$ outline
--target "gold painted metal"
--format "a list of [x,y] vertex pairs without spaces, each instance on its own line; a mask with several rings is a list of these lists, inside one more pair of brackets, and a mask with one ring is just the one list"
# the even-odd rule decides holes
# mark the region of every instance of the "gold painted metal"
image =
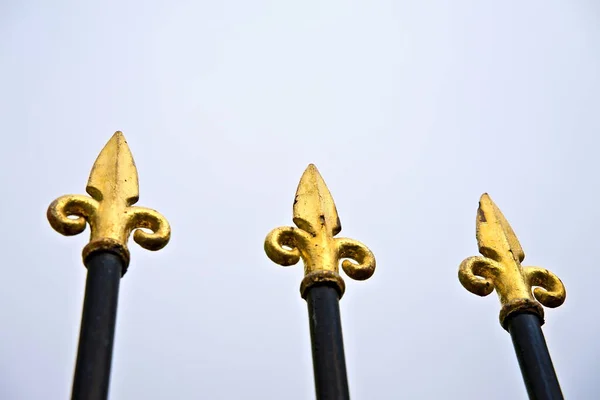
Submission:
[[566,297],[566,291],[564,285],[558,277],[547,269],[536,267],[522,267],[521,264],[525,257],[524,252],[513,230],[499,209],[487,193],[481,196],[477,214],[476,233],[479,251],[483,256],[472,257],[468,258],[461,263],[458,276],[461,283],[468,291],[480,296],[487,296],[495,289],[500,299],[502,306],[499,319],[502,326],[506,329],[505,322],[512,313],[525,311],[537,314],[543,322],[544,311],[541,305],[552,308],[562,305]]
[[305,268],[305,276],[300,287],[301,296],[305,298],[310,287],[319,283],[327,283],[336,287],[341,299],[345,290],[345,284],[339,273],[339,264],[342,259],[342,268],[348,276],[356,280],[367,280],[374,272],[376,263],[373,253],[363,244],[352,239],[333,237],[341,231],[341,225],[332,196],[323,179],[314,165],[310,164],[305,171],[299,183],[293,207],[293,221],[298,228],[290,227],[280,227],[271,231],[265,239],[264,248],[267,255],[272,261],[283,266],[295,265],[302,257]]
[[[142,247],[149,250],[160,250],[168,243],[171,233],[168,221],[155,210],[133,206],[139,199],[138,173],[130,150],[123,134],[118,130],[108,142],[100,153],[94,164],[85,190],[91,197],[80,195],[63,195],[51,203],[47,211],[47,217],[52,227],[58,232],[67,236],[76,235],[84,231],[87,220],[91,229],[90,241],[83,250],[84,261],[93,253],[99,251],[109,251],[119,255],[124,264],[123,275],[129,264],[130,256],[127,244],[130,234],[134,230],[134,240]],[[151,234],[139,228],[151,230]],[[68,218],[74,215],[78,218]]]

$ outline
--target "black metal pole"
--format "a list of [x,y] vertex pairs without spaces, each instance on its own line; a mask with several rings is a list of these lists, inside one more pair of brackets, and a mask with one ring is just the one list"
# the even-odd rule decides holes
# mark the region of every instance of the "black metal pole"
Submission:
[[107,252],[99,252],[89,256],[85,263],[88,270],[87,277],[77,358],[75,370],[72,394],[72,400],[105,400],[108,396],[113,345],[117,310],[119,287],[123,266],[121,258],[114,254]]
[[530,399],[535,400],[563,400],[563,395],[553,365],[541,327],[541,320],[537,315],[529,313],[520,313],[507,318],[506,325],[507,329],[511,335],[513,343],[527,391]]
[[308,304],[314,373],[317,400],[349,400],[349,395],[343,341],[338,292],[334,287],[322,285],[315,285],[308,290],[306,299]]

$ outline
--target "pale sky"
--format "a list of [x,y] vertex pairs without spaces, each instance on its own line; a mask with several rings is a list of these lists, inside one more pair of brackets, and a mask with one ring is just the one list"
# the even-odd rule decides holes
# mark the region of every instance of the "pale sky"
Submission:
[[307,165],[315,162],[333,194],[342,224],[342,235],[366,243],[378,259],[374,277],[361,283],[346,278],[347,289],[341,307],[351,398],[369,400],[406,399],[527,399],[509,334],[499,326],[497,295],[479,298],[461,287],[456,274],[461,260],[476,254],[475,214],[480,194],[488,191],[512,225],[526,253],[525,265],[545,266],[559,276],[567,287],[567,301],[559,309],[547,310],[544,331],[565,397],[573,399],[597,399],[600,395],[600,321],[598,314],[600,191],[600,5],[593,0],[547,1],[312,1],[22,1],[0,1],[0,117],[3,139],[0,149],[0,180],[5,194],[1,203],[3,263],[0,296],[0,398],[13,400],[64,399],[70,396],[86,274],[80,256],[90,232],[67,238],[53,231],[45,218],[46,208],[58,195],[84,192],[90,169],[98,153],[116,130],[123,130],[135,158],[140,176],[140,206],[155,208],[170,221],[173,232],[171,243],[158,253],[148,252],[131,241],[132,263],[121,284],[110,399],[314,399],[307,306],[298,293],[303,267],[281,268],[264,255],[263,240],[272,228],[292,224],[292,202],[300,176]]

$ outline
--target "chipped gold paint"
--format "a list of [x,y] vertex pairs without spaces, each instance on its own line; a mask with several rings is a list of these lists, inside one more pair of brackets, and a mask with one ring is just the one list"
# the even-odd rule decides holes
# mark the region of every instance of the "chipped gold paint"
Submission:
[[[83,250],[84,261],[91,254],[97,251],[110,251],[121,257],[126,272],[130,257],[127,243],[131,232],[135,230],[133,239],[141,246],[149,250],[160,250],[169,242],[171,231],[168,221],[155,210],[133,206],[139,199],[138,173],[130,150],[122,133],[117,131],[103,148],[94,164],[85,190],[91,197],[80,195],[67,195],[60,197],[51,203],[47,211],[47,217],[52,227],[58,232],[66,236],[77,235],[85,230],[87,220],[92,231],[90,241]],[[145,232],[139,228],[150,229],[151,233]],[[68,216],[77,216],[74,220]]]
[[293,208],[293,221],[298,228],[290,227],[280,227],[271,231],[265,239],[264,248],[267,255],[272,261],[283,266],[295,265],[302,257],[306,274],[300,286],[301,297],[306,298],[307,290],[312,286],[319,283],[327,283],[336,287],[341,298],[345,290],[345,284],[339,273],[339,263],[342,258],[342,268],[349,277],[356,280],[367,280],[375,271],[375,259],[373,253],[363,244],[352,239],[333,237],[341,231],[341,225],[332,196],[323,179],[314,165],[310,164],[305,171],[301,179],[297,190]]
[[521,267],[525,255],[516,235],[504,216],[487,193],[481,197],[477,214],[476,233],[479,251],[483,256],[472,257],[468,258],[461,263],[458,276],[461,283],[468,291],[480,296],[487,296],[495,289],[499,297],[502,307],[500,314],[500,323],[506,328],[505,322],[512,313],[525,311],[537,314],[543,322],[544,311],[541,305],[551,308],[559,307],[565,301],[566,295],[565,287],[559,278],[547,269],[536,267]]

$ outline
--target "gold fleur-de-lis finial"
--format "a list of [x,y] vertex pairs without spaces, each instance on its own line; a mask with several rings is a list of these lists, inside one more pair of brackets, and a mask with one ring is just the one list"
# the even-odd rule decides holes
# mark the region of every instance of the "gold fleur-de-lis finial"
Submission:
[[[126,272],[130,257],[127,245],[130,234],[134,230],[134,240],[141,246],[149,250],[160,250],[169,242],[171,231],[168,221],[155,210],[134,206],[139,198],[138,173],[131,152],[123,134],[117,131],[108,142],[100,153],[94,164],[85,190],[91,197],[80,195],[63,195],[51,203],[47,211],[47,217],[52,227],[58,232],[66,236],[77,235],[85,230],[87,220],[92,231],[90,241],[83,250],[83,260],[96,251],[109,251],[118,255],[123,261],[123,274]],[[151,233],[146,232],[139,228],[150,229]]]
[[373,253],[363,244],[352,239],[333,237],[341,231],[341,225],[333,199],[323,179],[314,165],[310,164],[305,171],[301,179],[297,190],[293,208],[293,221],[298,228],[290,227],[280,227],[271,231],[265,239],[264,247],[267,255],[272,261],[283,266],[295,265],[302,257],[305,268],[305,276],[300,287],[301,297],[306,298],[307,290],[312,286],[319,283],[326,283],[336,287],[341,298],[345,290],[345,284],[338,272],[340,260],[343,259],[342,267],[346,274],[356,280],[367,280],[375,271],[375,259]]
[[468,291],[480,296],[487,296],[495,289],[500,299],[502,307],[500,314],[500,323],[505,328],[507,319],[512,313],[525,311],[537,314],[543,322],[544,311],[541,305],[551,308],[559,307],[565,301],[566,295],[565,287],[559,278],[547,269],[536,267],[522,267],[521,264],[525,257],[524,252],[513,230],[499,209],[488,194],[483,194],[480,200],[477,216],[476,233],[479,251],[483,256],[472,257],[468,258],[461,263],[458,276],[461,283]]

